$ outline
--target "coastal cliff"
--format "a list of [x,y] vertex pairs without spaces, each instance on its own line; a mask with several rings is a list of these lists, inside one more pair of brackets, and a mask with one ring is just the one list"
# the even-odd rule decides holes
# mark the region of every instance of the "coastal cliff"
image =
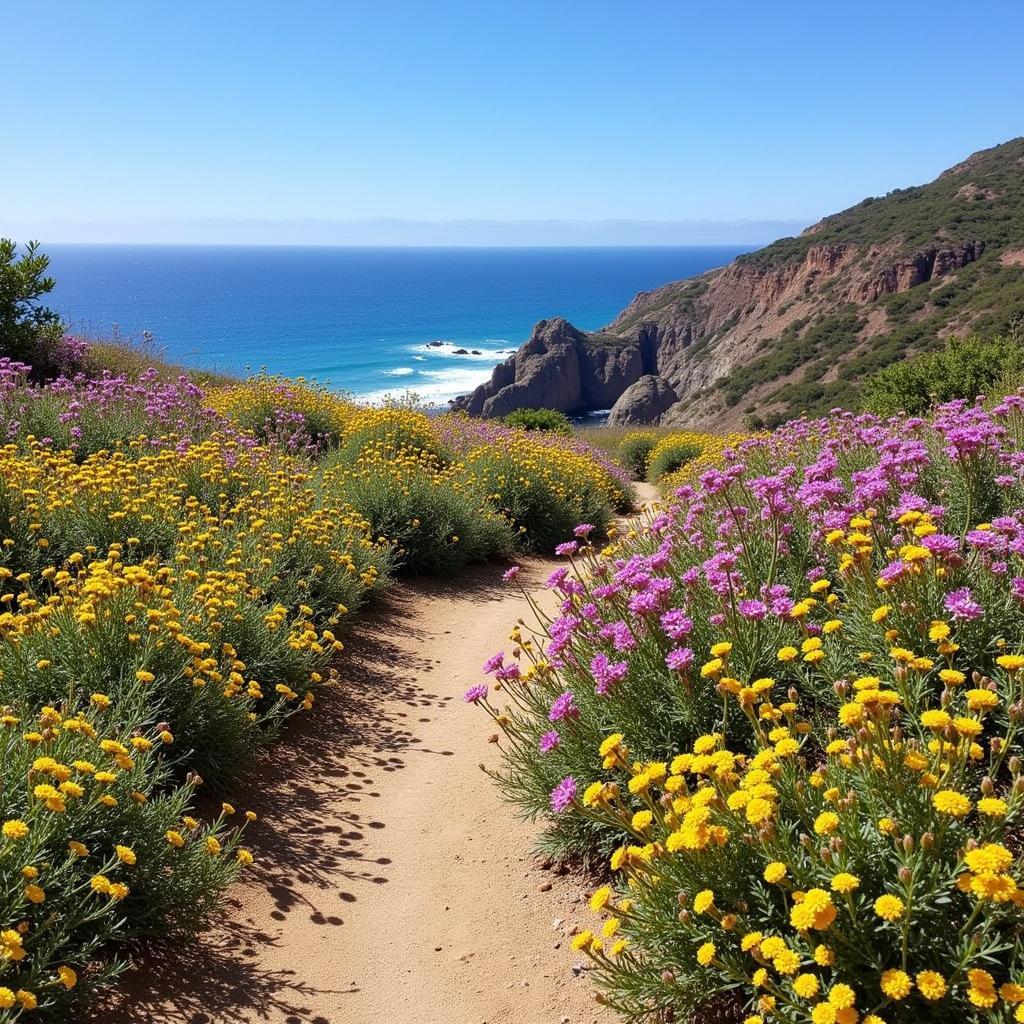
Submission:
[[595,333],[582,332],[560,317],[539,322],[527,342],[495,370],[490,381],[453,404],[473,415],[498,418],[517,408],[548,407],[573,412],[610,408],[612,425],[656,423],[698,427],[756,426],[854,401],[862,377],[903,356],[941,345],[945,338],[974,331],[1005,332],[1024,314],[1024,138],[973,155],[928,185],[896,191],[822,220],[797,237],[784,239],[715,270],[638,295],[609,326]]

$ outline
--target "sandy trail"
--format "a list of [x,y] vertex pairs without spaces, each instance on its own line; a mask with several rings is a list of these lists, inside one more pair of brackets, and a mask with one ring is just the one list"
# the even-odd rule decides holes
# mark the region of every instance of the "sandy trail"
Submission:
[[[342,658],[343,683],[322,693],[312,713],[298,717],[238,790],[235,802],[261,816],[248,837],[258,863],[228,894],[225,912],[189,949],[157,950],[126,978],[114,1005],[101,1009],[95,1024],[234,1024],[239,1021],[284,1024],[585,1024],[599,1019],[587,976],[572,970],[580,959],[569,950],[569,931],[592,923],[582,881],[542,870],[531,854],[532,831],[517,821],[478,764],[496,761],[487,716],[460,700],[465,687],[481,680],[481,663],[503,646],[512,623],[530,612],[519,590],[500,583],[500,566],[478,567],[451,584],[425,580],[397,583],[377,608],[360,616]],[[536,588],[553,565],[540,560],[526,563],[525,582]]]

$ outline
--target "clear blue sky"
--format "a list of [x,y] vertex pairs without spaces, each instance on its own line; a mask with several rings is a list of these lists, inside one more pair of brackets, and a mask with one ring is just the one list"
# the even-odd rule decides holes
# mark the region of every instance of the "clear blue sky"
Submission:
[[187,218],[606,219],[811,219],[892,187],[922,182],[972,151],[1024,133],[1024,18],[1020,2],[934,0],[930,5],[863,2],[558,2],[258,2],[38,2],[0,8],[5,84],[0,101],[7,143],[0,161],[0,225],[59,219],[95,222]]

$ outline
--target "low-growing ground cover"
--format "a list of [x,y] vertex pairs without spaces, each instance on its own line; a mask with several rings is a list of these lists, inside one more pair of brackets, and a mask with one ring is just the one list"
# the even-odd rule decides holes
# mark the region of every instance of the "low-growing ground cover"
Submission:
[[109,983],[119,966],[118,944],[131,937],[194,931],[250,855],[242,845],[246,816],[228,803],[214,816],[194,810],[196,788],[227,796],[242,791],[251,754],[294,712],[312,707],[315,688],[336,673],[340,626],[396,571],[451,573],[471,561],[562,541],[583,515],[602,525],[628,500],[618,471],[575,441],[503,427],[494,437],[453,418],[436,421],[411,408],[367,409],[304,383],[265,377],[205,390],[187,378],[144,372],[138,377],[80,375],[29,385],[27,366],[0,359],[0,756],[0,1019],[66,1019],[95,986]]
[[704,471],[722,464],[726,452],[746,439],[750,435],[738,434],[722,435],[688,431],[674,431],[662,436],[648,453],[646,471],[648,480],[657,485],[663,494],[670,495],[680,486],[690,481],[698,479]]
[[602,1000],[631,1020],[681,1020],[698,1010],[749,1021],[823,1024],[1024,1019],[1019,823],[1024,795],[1020,756],[1024,677],[1023,397],[1009,397],[993,409],[958,402],[939,408],[932,419],[836,415],[825,421],[799,421],[721,451],[721,464],[692,476],[650,520],[602,547],[584,529],[561,551],[572,561],[547,581],[561,599],[560,614],[513,628],[511,647],[484,666],[497,696],[477,685],[465,697],[486,707],[500,728],[503,763],[496,782],[526,815],[546,821],[549,849],[605,858],[610,881],[593,893],[594,927],[576,936],[573,947],[590,958]]

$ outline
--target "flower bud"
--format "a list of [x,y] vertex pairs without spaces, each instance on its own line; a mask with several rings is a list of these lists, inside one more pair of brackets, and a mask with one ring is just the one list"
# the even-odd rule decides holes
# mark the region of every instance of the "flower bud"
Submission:
[[903,838],[902,844],[905,853],[908,855],[912,854],[914,850],[914,840],[912,836],[907,833]]
[[688,909],[684,909],[679,912],[678,917],[679,921],[684,924],[688,924],[691,918],[691,915]]
[[1019,774],[1020,768],[1020,757],[1014,754],[1009,761],[1009,769],[1013,775]]
[[980,785],[980,789],[984,796],[989,797],[994,793],[994,785],[992,779],[989,777],[984,777]]
[[680,907],[684,907],[685,908],[688,904],[688,896],[686,892],[680,891],[677,895],[677,901]]
[[661,975],[661,981],[666,985],[671,985],[675,983],[675,976],[672,971],[665,969]]
[[921,846],[924,851],[927,852],[931,850],[934,844],[935,839],[934,834],[929,831],[923,834],[921,838]]
[[910,882],[912,874],[906,866],[901,866],[898,870],[898,878],[904,885]]

